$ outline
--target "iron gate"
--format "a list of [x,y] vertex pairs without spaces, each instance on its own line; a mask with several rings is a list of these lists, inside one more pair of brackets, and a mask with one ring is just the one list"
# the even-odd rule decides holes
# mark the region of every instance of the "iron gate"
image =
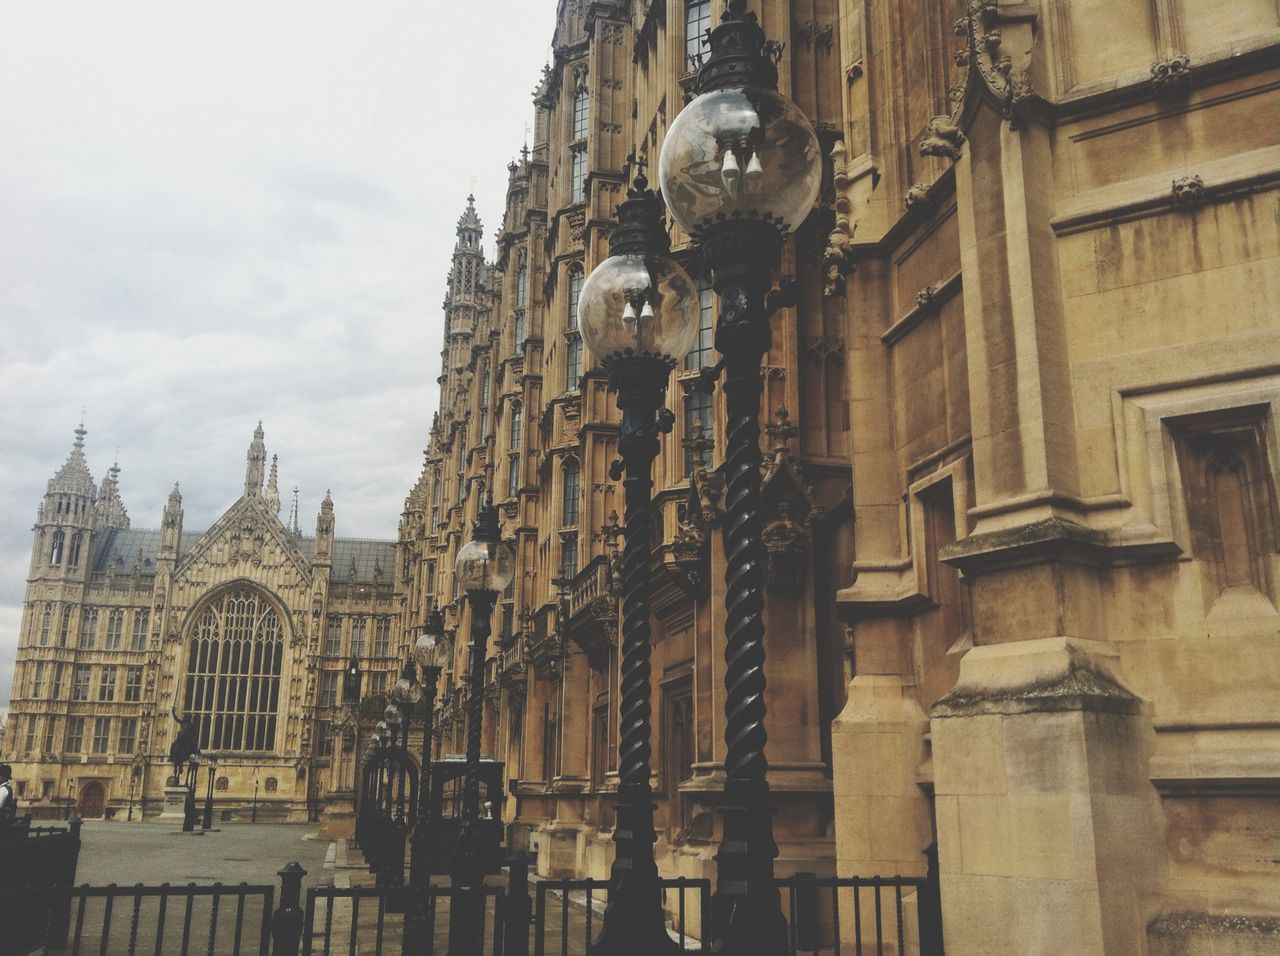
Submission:
[[[448,936],[453,888],[447,884],[434,884],[425,888],[391,887],[314,887],[307,890],[302,949],[304,956],[366,955],[443,956],[448,950]],[[488,884],[484,887],[485,915],[474,951],[477,956],[502,956],[506,912],[504,887]]]

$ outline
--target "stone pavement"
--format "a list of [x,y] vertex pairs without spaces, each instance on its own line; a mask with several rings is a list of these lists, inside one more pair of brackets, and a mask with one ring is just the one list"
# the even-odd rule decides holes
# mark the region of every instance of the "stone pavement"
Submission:
[[83,825],[77,883],[131,885],[140,882],[153,886],[162,883],[264,883],[279,886],[278,870],[290,861],[298,861],[307,872],[303,887],[332,883],[333,870],[324,866],[333,844],[316,839],[316,827],[298,824],[262,824],[220,823],[220,829],[203,836],[184,835],[170,822],[123,823],[112,821],[88,820]]

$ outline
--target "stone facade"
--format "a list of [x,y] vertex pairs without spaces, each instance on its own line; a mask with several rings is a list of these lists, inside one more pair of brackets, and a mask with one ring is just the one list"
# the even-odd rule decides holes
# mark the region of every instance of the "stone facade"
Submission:
[[[938,843],[948,954],[1079,953],[1258,952],[1275,941],[1280,800],[1278,511],[1280,344],[1277,212],[1280,16],[1273,2],[1068,2],[783,0],[751,4],[782,50],[782,88],[813,120],[830,161],[818,207],[785,246],[783,270],[799,279],[800,305],[781,313],[766,362],[769,746],[781,872],[922,874],[928,844]],[[692,85],[701,34],[724,7],[720,2],[560,2],[550,64],[536,89],[533,145],[511,166],[495,262],[482,261],[473,209],[461,221],[449,296],[440,407],[401,527],[408,567],[407,620],[417,625],[434,599],[463,637],[470,619],[452,584],[452,560],[486,488],[500,505],[518,573],[495,613],[484,740],[515,782],[503,813],[544,874],[607,875],[617,736],[617,484],[609,476],[618,426],[612,398],[573,328],[577,283],[602,259],[629,152],[653,157]],[[678,423],[657,464],[653,675],[659,867],[667,874],[713,873],[722,754],[721,397],[706,403],[688,387],[710,348],[674,372],[667,399]],[[461,640],[445,692],[441,749],[461,751]],[[705,273],[678,229],[673,247],[695,279]]]
[[[264,435],[259,425],[247,454],[244,494],[206,532],[184,530],[181,494],[175,484],[157,530],[134,529],[121,499],[117,465],[97,487],[84,457],[84,429],[79,428],[68,460],[50,481],[37,515],[5,746],[25,811],[41,816],[60,814],[71,801],[82,815],[126,817],[130,805],[149,815],[162,812],[176,714],[197,718],[203,753],[217,757],[215,797],[218,808],[243,815],[256,803],[260,819],[306,819],[349,796],[353,779],[354,715],[341,708],[343,674],[353,656],[359,661],[367,694],[386,689],[404,648],[395,585],[396,543],[336,538],[333,501],[326,495],[312,537],[300,533],[296,498],[287,523],[281,521],[276,461],[267,473]],[[207,771],[201,769],[199,793],[204,799]]]

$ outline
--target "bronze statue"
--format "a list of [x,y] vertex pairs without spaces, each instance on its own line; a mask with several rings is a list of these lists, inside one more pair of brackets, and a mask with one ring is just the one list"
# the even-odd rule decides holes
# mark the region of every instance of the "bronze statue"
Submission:
[[184,717],[178,715],[174,707],[172,714],[179,727],[169,751],[169,759],[174,768],[174,776],[180,779],[182,770],[192,755],[199,753],[199,730],[196,720],[190,716]]

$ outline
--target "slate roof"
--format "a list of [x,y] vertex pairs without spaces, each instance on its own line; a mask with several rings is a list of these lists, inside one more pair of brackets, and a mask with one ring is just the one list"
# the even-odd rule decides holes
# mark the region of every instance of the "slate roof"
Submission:
[[[387,540],[353,539],[336,538],[330,580],[339,583],[350,582],[367,585],[392,583],[396,542]],[[160,529],[113,529],[96,538],[90,562],[90,573],[130,572],[140,560],[142,573],[153,573],[162,535]],[[185,555],[193,548],[204,533],[200,531],[184,531],[181,537],[180,554]],[[315,537],[295,538],[300,551],[310,560],[314,559]],[[350,577],[354,565],[354,578]]]

